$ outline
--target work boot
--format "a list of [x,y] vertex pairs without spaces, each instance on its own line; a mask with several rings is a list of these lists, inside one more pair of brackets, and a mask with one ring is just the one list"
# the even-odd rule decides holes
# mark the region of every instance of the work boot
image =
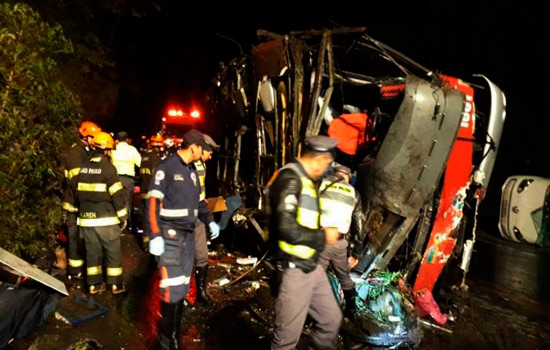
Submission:
[[207,273],[208,265],[200,267],[197,267],[195,273],[195,280],[197,288],[197,301],[207,307],[213,306],[213,304],[209,297],[207,293]]
[[120,283],[116,284],[112,284],[111,288],[112,294],[121,294],[127,292],[127,288],[125,283]]
[[356,313],[356,292],[355,288],[347,290],[343,290],[345,302],[344,316],[353,321]]
[[96,294],[104,292],[106,290],[106,286],[105,283],[102,283],[98,284],[93,284],[89,286],[89,293],[92,294]]
[[161,312],[162,316],[160,320],[159,329],[159,342],[161,350],[182,350],[181,339],[181,321],[183,308],[183,304],[181,301],[176,303],[167,303],[161,300]]

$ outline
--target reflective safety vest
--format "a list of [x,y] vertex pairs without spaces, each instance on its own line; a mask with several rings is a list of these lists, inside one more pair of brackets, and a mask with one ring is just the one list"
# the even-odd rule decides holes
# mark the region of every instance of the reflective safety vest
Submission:
[[355,194],[355,188],[336,177],[332,176],[324,178],[319,191],[320,195],[321,221],[321,227],[336,227],[341,234],[347,234],[350,228],[353,211],[357,202]]
[[[320,229],[320,209],[317,190],[312,180],[307,176],[299,165],[295,163],[289,163],[279,170],[272,178],[269,184],[270,184],[274,181],[281,170],[286,169],[292,169],[300,178],[302,186],[300,194],[297,203],[296,221],[300,225],[312,229]],[[286,253],[303,259],[309,259],[315,254],[316,250],[308,246],[302,245],[293,245],[279,239],[278,245],[281,250]]]
[[201,160],[197,160],[199,161],[194,162],[194,165],[199,177],[200,187],[200,191],[201,191],[200,195],[200,199],[201,201],[205,199],[205,189],[206,169],[205,165]]
[[134,177],[135,175],[135,171],[134,167],[141,167],[141,156],[135,147],[129,145],[125,142],[120,142],[112,152],[112,164],[116,167],[118,175],[124,175]]

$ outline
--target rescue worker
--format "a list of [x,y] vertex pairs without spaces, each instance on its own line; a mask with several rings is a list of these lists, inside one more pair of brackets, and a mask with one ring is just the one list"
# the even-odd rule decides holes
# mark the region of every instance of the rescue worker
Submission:
[[[180,334],[183,301],[189,289],[190,275],[192,271],[195,254],[195,241],[193,234],[198,216],[203,222],[209,225],[213,222],[213,217],[206,207],[204,201],[200,201],[200,184],[197,172],[191,168],[193,162],[199,160],[203,152],[203,148],[207,148],[203,134],[196,129],[192,129],[186,133],[180,150],[175,154],[169,155],[157,165],[149,187],[149,222],[151,230],[151,238],[149,244],[149,250],[151,254],[159,257],[158,264],[160,271],[161,320],[159,326],[160,345],[162,349],[181,349]],[[220,232],[213,232],[214,236]]]
[[64,187],[64,201],[63,205],[65,221],[66,223],[69,249],[68,254],[68,278],[83,278],[85,249],[83,239],[78,235],[77,215],[78,209],[70,201],[76,194],[76,182],[81,168],[88,160],[91,148],[93,137],[102,130],[94,123],[89,121],[85,121],[81,123],[79,130],[80,138],[78,142],[72,145],[70,149],[66,154],[64,160],[64,172],[65,176]]
[[164,153],[165,157],[166,157],[177,152],[177,146],[173,139],[172,138],[168,138],[164,140]]
[[[197,288],[197,301],[206,306],[211,306],[212,303],[207,293],[208,249],[208,240],[206,236],[206,229],[204,223],[199,220],[196,225],[194,234],[195,240],[195,277]],[[201,158],[193,163],[200,180],[200,200],[205,201],[206,162],[211,159],[213,150],[219,147],[210,136],[204,134],[205,141],[207,145],[203,150]],[[219,226],[213,221],[210,225],[218,227],[210,228],[211,233],[210,240],[217,239],[219,232]]]
[[126,201],[127,210],[129,214],[128,221],[128,230],[131,231],[132,227],[132,209],[134,185],[135,173],[135,167],[139,168],[141,165],[141,156],[135,147],[129,144],[128,143],[128,135],[125,131],[117,132],[117,143],[116,148],[112,153],[112,161],[117,170],[121,183],[123,184]]
[[143,232],[142,234],[144,247],[148,249],[149,235],[149,231],[150,229],[147,218],[147,208],[148,196],[150,180],[155,168],[162,158],[163,146],[164,138],[160,135],[155,135],[150,138],[149,145],[149,149],[147,149],[143,155],[141,163],[139,181],[141,201],[141,208],[143,215]]
[[[343,165],[339,165],[334,168],[334,174],[324,178],[320,189],[321,227],[333,227],[337,229],[340,235],[338,241],[333,245],[327,246],[320,256],[319,262],[326,270],[330,264],[342,287],[345,301],[344,315],[353,320],[356,305],[355,301],[356,293],[354,282],[350,279],[350,269],[355,266],[362,251],[364,238],[363,227],[364,217],[359,194],[350,183],[352,175],[351,169]],[[352,243],[351,255],[348,260],[348,240]]]
[[330,349],[334,346],[342,319],[342,313],[330,285],[325,270],[318,264],[319,256],[326,244],[334,244],[338,237],[337,231],[330,229],[325,230],[321,228],[318,186],[318,181],[333,161],[337,140],[324,136],[315,136],[305,140],[298,160],[286,165],[275,173],[268,185],[267,194],[270,213],[270,240],[277,245],[277,268],[280,274],[280,282],[275,307],[275,329],[270,349],[294,349],[298,343],[306,317],[309,313],[316,325],[311,333],[310,349]]
[[128,216],[123,189],[115,168],[109,159],[111,150],[114,146],[114,142],[111,136],[104,132],[100,132],[93,139],[94,148],[89,159],[82,167],[78,176],[76,197],[70,198],[70,204],[78,208],[78,222],[80,235],[84,239],[86,247],[86,255],[87,275],[86,279],[90,294],[96,294],[106,290],[106,286],[103,282],[102,268],[104,255],[107,268],[107,282],[110,286],[113,294],[118,294],[126,291],[122,276],[121,233],[121,227],[124,228]]

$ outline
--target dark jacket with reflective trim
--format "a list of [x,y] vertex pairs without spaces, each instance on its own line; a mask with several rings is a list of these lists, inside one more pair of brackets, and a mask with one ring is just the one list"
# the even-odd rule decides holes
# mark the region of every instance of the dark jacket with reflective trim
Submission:
[[117,173],[116,169],[106,156],[97,152],[93,152],[86,164],[81,167],[76,184],[76,196],[70,198],[70,204],[78,208],[79,226],[104,226],[115,225],[119,223],[119,219],[123,220],[128,217],[124,192]]
[[160,235],[160,227],[165,225],[177,229],[182,229],[191,232],[194,230],[197,217],[206,224],[213,222],[213,217],[206,206],[205,202],[199,200],[200,196],[200,184],[198,175],[196,170],[192,169],[191,164],[186,164],[179,155],[176,153],[165,157],[156,167],[149,186],[149,208],[148,212],[152,238]]
[[147,194],[149,190],[149,185],[151,181],[151,178],[155,168],[161,160],[161,157],[158,152],[153,149],[148,149],[142,157],[139,178],[140,194]]
[[[296,267],[307,273],[314,270],[318,262],[319,256],[325,245],[325,232],[321,229],[310,229],[299,224],[297,220],[297,205],[294,206],[285,204],[285,199],[289,196],[294,196],[299,199],[302,188],[302,183],[299,175],[293,169],[281,169],[269,187],[269,205],[271,209],[270,222],[269,220],[270,244],[272,250],[278,252],[276,257],[279,262],[283,262],[283,266],[293,263]],[[280,250],[277,246],[279,240],[281,240],[291,245],[304,245],[312,248],[316,250],[315,254],[311,257],[307,259],[302,259],[296,256],[285,253]]]
[[69,198],[76,196],[76,183],[81,167],[88,162],[89,155],[89,151],[83,142],[80,139],[77,143],[73,144],[69,150],[65,155],[64,160],[64,174],[65,178],[64,185],[64,209],[73,212],[75,211],[68,203]]

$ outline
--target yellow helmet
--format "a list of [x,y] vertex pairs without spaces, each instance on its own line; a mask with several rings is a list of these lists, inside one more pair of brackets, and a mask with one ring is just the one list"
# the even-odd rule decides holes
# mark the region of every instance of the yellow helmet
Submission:
[[99,133],[95,135],[92,142],[94,146],[98,148],[103,150],[112,149],[114,146],[114,141],[111,135],[107,133],[103,132],[99,132]]
[[90,136],[94,137],[101,131],[100,127],[95,124],[95,123],[88,121],[83,121],[79,129],[80,134],[84,137]]
[[149,144],[153,147],[161,147],[163,146],[164,138],[160,135],[155,135],[151,137],[150,140]]

